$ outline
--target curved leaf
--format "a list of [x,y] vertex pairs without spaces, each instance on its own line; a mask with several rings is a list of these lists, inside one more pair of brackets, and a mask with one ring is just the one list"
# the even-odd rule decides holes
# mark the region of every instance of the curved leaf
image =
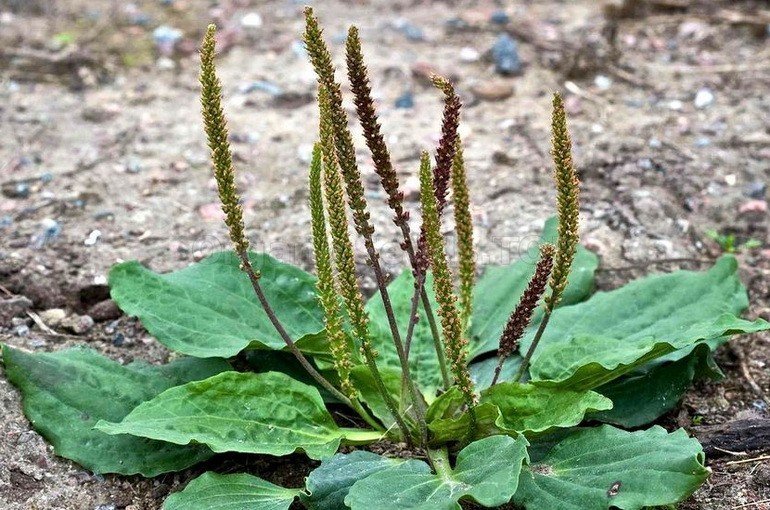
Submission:
[[637,427],[651,423],[659,417],[675,408],[695,379],[706,377],[713,379],[721,378],[722,374],[713,358],[711,350],[728,339],[720,338],[697,344],[694,349],[684,349],[673,352],[680,359],[670,360],[671,355],[665,356],[645,365],[622,377],[600,387],[595,390],[613,401],[613,409],[592,415],[594,419],[628,428]]
[[486,507],[498,506],[508,502],[516,490],[522,465],[527,459],[527,442],[522,436],[516,439],[506,436],[492,436],[470,444],[458,454],[455,468],[443,474],[434,474],[425,462],[410,459],[398,465],[375,473],[355,483],[350,490],[344,502],[354,510],[390,510],[394,508],[428,510],[455,510],[460,508],[458,501],[462,498],[469,498]]
[[[273,349],[283,349],[285,344],[275,330],[257,300],[247,276],[240,270],[238,258],[231,252],[220,252],[184,269],[166,274],[157,274],[133,261],[114,266],[108,275],[112,298],[125,313],[139,317],[144,327],[162,343],[173,350],[196,357],[231,357],[249,346]],[[250,253],[252,264],[262,273],[261,284],[266,295],[290,335],[301,347],[318,348],[318,336],[324,329],[322,312],[318,305],[315,290],[315,277],[292,265],[278,261],[266,254]]]
[[206,472],[189,483],[183,491],[172,494],[164,501],[163,510],[288,510],[292,502],[300,493],[300,489],[289,489],[278,486],[252,475],[242,473],[224,475],[212,472]]
[[[478,437],[495,434],[523,434],[531,438],[558,428],[566,428],[575,426],[581,423],[587,413],[611,409],[613,403],[607,398],[592,391],[574,391],[549,384],[537,383],[524,384],[507,382],[498,384],[481,392],[480,405],[476,407]],[[435,444],[460,440],[466,435],[470,424],[470,415],[465,412],[459,416],[433,420],[428,426],[432,433],[432,440]],[[443,402],[455,402],[459,404],[460,400],[455,394],[460,392],[453,388],[441,397]],[[442,416],[449,415],[453,406],[446,404],[448,411],[444,411]],[[428,411],[434,416],[439,416],[433,405]]]
[[119,423],[98,422],[96,428],[111,434],[127,434],[161,440],[176,444],[203,443],[216,452],[235,452],[267,454],[281,456],[303,449],[311,458],[318,459],[333,455],[343,438],[372,441],[379,438],[379,433],[339,428],[327,411],[317,390],[278,372],[256,374],[250,373],[227,372],[220,375],[167,390],[152,400],[141,404]]
[[353,484],[359,480],[385,469],[402,464],[405,460],[388,458],[366,451],[355,451],[349,454],[337,454],[326,460],[308,476],[306,483],[307,495],[301,494],[302,503],[310,510],[337,510],[345,508],[344,500]]
[[119,421],[138,405],[171,387],[191,381],[203,379],[231,368],[223,359],[181,359],[164,366],[154,366],[137,362],[124,366],[86,348],[73,348],[52,353],[29,354],[3,345],[2,351],[6,374],[10,382],[19,388],[23,398],[23,410],[35,429],[52,444],[56,454],[75,461],[95,473],[141,474],[150,477],[166,472],[180,470],[207,459],[213,455],[210,449],[200,445],[180,446],[132,436],[112,436],[92,428],[101,419]]
[[710,472],[703,466],[704,456],[700,444],[681,430],[668,434],[663,428],[656,426],[644,431],[628,432],[605,425],[601,427],[581,430],[570,435],[560,441],[541,459],[532,459],[533,463],[523,469],[514,501],[529,510],[605,510],[611,507],[626,510],[638,510],[644,507],[672,505],[686,498],[704,482]]
[[[573,388],[590,389],[610,381],[646,362],[680,349],[690,347],[704,340],[739,333],[748,333],[770,329],[770,324],[761,319],[751,322],[736,317],[747,305],[746,293],[738,278],[736,259],[724,255],[708,272],[679,271],[670,274],[647,277],[610,292],[599,292],[583,303],[561,308],[555,312],[535,354],[530,371],[533,380],[554,380]],[[533,335],[531,329],[522,341],[522,350],[527,350]]]

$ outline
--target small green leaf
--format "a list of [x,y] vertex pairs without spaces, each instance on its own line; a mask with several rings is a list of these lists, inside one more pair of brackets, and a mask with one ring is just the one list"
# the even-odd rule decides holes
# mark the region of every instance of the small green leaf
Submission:
[[[613,404],[609,399],[592,391],[573,391],[547,383],[524,384],[508,382],[497,384],[481,392],[480,405],[476,407],[477,422],[477,434],[481,436],[495,434],[524,434],[528,437],[534,437],[557,428],[566,428],[575,426],[582,422],[587,413],[611,409]],[[433,434],[432,440],[435,444],[460,440],[464,437],[470,424],[470,416],[466,412],[459,416],[433,420],[428,426]],[[454,395],[456,389],[452,388],[441,397],[444,401],[457,400]],[[444,417],[450,413],[444,412]]]
[[89,349],[73,348],[52,353],[29,354],[3,345],[3,360],[8,380],[18,388],[22,395],[24,412],[36,430],[52,444],[57,455],[73,460],[95,473],[141,474],[150,477],[166,472],[184,469],[214,455],[209,449],[201,445],[181,446],[131,436],[111,436],[92,428],[101,419],[119,421],[139,404],[174,386],[206,378],[231,368],[224,360],[184,358],[162,366],[153,366],[138,362],[123,366]]
[[455,468],[441,474],[434,474],[425,462],[410,459],[398,465],[375,473],[353,484],[344,502],[354,510],[389,510],[393,509],[446,510],[460,509],[458,502],[461,498],[471,499],[486,507],[494,507],[507,503],[516,490],[522,466],[527,458],[527,442],[522,436],[516,439],[506,436],[492,436],[470,444],[458,454]]
[[[751,323],[735,316],[747,307],[746,293],[738,278],[736,260],[730,256],[722,256],[711,270],[704,272],[679,271],[670,274],[647,277],[610,292],[599,292],[583,303],[561,308],[555,312],[535,354],[530,371],[533,380],[553,380],[575,389],[590,389],[606,383],[651,360],[683,348],[691,347],[704,340],[739,333],[749,333],[770,329],[770,324],[760,319]],[[527,349],[534,333],[530,330],[522,341],[522,352]]]
[[482,392],[481,401],[492,403],[500,409],[501,415],[496,425],[507,431],[538,434],[557,428],[565,428],[578,425],[587,413],[611,409],[613,404],[609,399],[593,391],[576,391],[534,383],[524,384],[505,382],[496,385]]
[[[598,388],[596,391],[611,399],[614,405],[613,409],[597,413],[591,418],[628,428],[638,427],[652,422],[670,410],[674,409],[695,379],[707,377],[713,379],[721,378],[722,374],[715,362],[711,350],[717,345],[725,342],[728,338],[720,338],[701,343],[692,348],[682,349],[642,366],[630,373]],[[672,355],[676,355],[679,359],[671,360]]]
[[169,496],[164,503],[162,510],[288,510],[295,498],[302,492],[298,489],[288,489],[273,484],[258,477],[243,473],[222,475],[214,472],[206,472],[189,483],[183,491],[175,493]]
[[301,498],[308,510],[337,510],[345,508],[344,500],[353,484],[359,480],[385,469],[401,464],[405,460],[388,458],[366,451],[355,451],[349,454],[337,454],[326,460],[307,477],[306,484],[308,495],[302,494]]
[[[499,340],[509,316],[516,306],[533,273],[539,256],[538,246],[532,246],[518,261],[506,266],[488,266],[474,288],[473,314],[470,331],[470,348],[471,358],[497,349]],[[598,264],[598,257],[581,246],[578,249],[569,278],[569,282],[560,302],[560,307],[584,301],[594,290],[595,284],[594,274]],[[538,245],[546,242],[555,243],[557,235],[557,219],[553,217],[546,222]],[[533,324],[537,324],[542,316],[542,306],[536,310],[532,320]]]
[[[192,266],[168,274],[156,274],[135,261],[123,263],[112,268],[109,277],[112,298],[125,313],[139,317],[146,329],[170,349],[196,357],[231,357],[250,346],[273,349],[284,349],[285,345],[257,300],[247,276],[240,270],[238,258],[231,252],[219,252]],[[322,315],[315,292],[315,277],[294,266],[279,261],[266,254],[250,253],[252,263],[262,274],[260,281],[265,294],[291,337],[302,347],[317,348],[319,334],[324,329]]]
[[541,459],[532,458],[532,464],[523,468],[514,501],[529,510],[606,510],[611,507],[626,510],[638,510],[644,507],[672,505],[687,498],[705,481],[709,472],[703,465],[704,457],[700,444],[681,429],[670,434],[657,425],[645,431],[627,432],[605,425],[597,428],[580,430],[561,440]]
[[208,379],[169,389],[150,401],[140,405],[119,423],[98,422],[97,428],[110,434],[129,434],[180,444],[203,443],[216,452],[235,452],[269,454],[279,456],[302,450],[316,460],[334,455],[343,437],[359,440],[366,435],[366,431],[340,429],[327,411],[317,390],[278,372],[256,374],[250,373],[227,372]]

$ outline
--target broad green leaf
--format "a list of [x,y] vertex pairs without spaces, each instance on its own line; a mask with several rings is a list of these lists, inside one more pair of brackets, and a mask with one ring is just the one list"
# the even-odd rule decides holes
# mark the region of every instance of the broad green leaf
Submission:
[[257,374],[249,373],[227,372],[214,377],[169,389],[150,401],[141,404],[119,423],[100,421],[97,428],[110,434],[128,434],[160,440],[176,444],[203,443],[216,452],[235,452],[268,454],[279,456],[302,450],[314,460],[334,455],[343,437],[353,440],[376,440],[380,436],[370,431],[339,428],[327,411],[317,390],[278,372]]
[[301,499],[308,510],[339,510],[345,508],[344,500],[353,484],[359,480],[385,469],[399,465],[405,461],[401,459],[391,459],[366,451],[355,451],[349,454],[337,454],[326,460],[308,476],[306,483],[307,495],[302,494]]
[[36,430],[52,444],[57,454],[74,461],[96,473],[140,474],[150,477],[166,472],[181,470],[213,456],[210,449],[200,445],[180,446],[132,436],[112,436],[92,428],[101,419],[119,421],[139,404],[174,386],[206,378],[231,368],[224,360],[184,358],[162,366],[153,366],[138,362],[123,366],[87,348],[73,348],[52,353],[31,354],[3,345],[2,352],[7,378],[22,392],[24,412]]
[[[420,301],[420,318],[415,327],[409,357],[411,373],[429,403],[434,399],[437,389],[443,385],[435,348],[427,317]],[[367,302],[366,309],[370,317],[369,330],[374,344],[380,355],[377,359],[378,365],[400,370],[400,362],[392,339],[391,332],[381,297],[378,293]],[[401,336],[405,340],[411,309],[411,301],[414,291],[414,279],[411,270],[405,270],[394,280],[387,287]],[[438,308],[433,291],[433,276],[428,273],[425,286],[435,315]]]
[[[747,306],[746,293],[738,278],[735,257],[724,256],[707,272],[678,271],[670,274],[647,277],[610,292],[599,292],[584,302],[555,311],[532,361],[530,372],[533,380],[554,380],[576,389],[590,389],[606,383],[651,360],[708,339],[739,333],[749,333],[769,329],[770,325],[765,320],[747,321],[735,317]],[[522,341],[522,351],[527,350],[534,334],[531,329]]]
[[[480,405],[475,408],[477,416],[477,437],[494,434],[524,434],[528,437],[534,437],[557,428],[566,428],[575,426],[582,422],[587,413],[612,409],[612,401],[594,391],[574,391],[547,383],[533,383],[525,384],[506,382],[497,384],[483,391],[480,397]],[[433,442],[440,443],[460,440],[466,435],[470,424],[470,415],[465,412],[459,416],[435,420],[429,424]],[[453,387],[441,398],[457,400],[455,395],[460,393]]]
[[455,468],[441,474],[434,474],[424,461],[408,460],[398,465],[375,473],[353,484],[344,502],[353,510],[390,510],[395,508],[417,510],[460,510],[459,499],[471,499],[486,507],[494,507],[507,503],[516,490],[522,465],[527,459],[527,442],[523,437],[493,436],[471,443],[458,454]]
[[532,458],[532,463],[523,469],[514,501],[529,510],[606,510],[611,507],[626,510],[638,510],[644,507],[671,505],[683,500],[695,491],[708,477],[708,471],[704,466],[704,456],[700,444],[681,429],[670,434],[657,425],[645,431],[627,432],[605,425],[597,428],[585,429],[571,434],[559,442],[541,459]]
[[[516,306],[534,272],[538,257],[538,246],[533,246],[517,261],[510,265],[487,267],[474,288],[473,315],[470,330],[470,348],[471,358],[497,349],[500,336],[511,313]],[[598,257],[581,246],[578,249],[569,278],[569,282],[559,306],[564,306],[584,301],[594,290],[595,286],[594,273],[598,265]],[[554,216],[546,222],[538,245],[544,242],[555,242],[557,237],[557,221]],[[533,324],[538,323],[542,314],[542,307],[538,307],[533,318]]]
[[302,492],[298,489],[288,489],[273,484],[255,476],[243,473],[224,475],[212,472],[206,472],[188,484],[184,490],[170,495],[164,503],[162,510],[288,510],[295,498]]
[[[133,261],[117,265],[110,270],[109,281],[112,297],[125,313],[139,317],[146,329],[170,349],[196,357],[231,357],[249,346],[273,349],[284,349],[285,345],[256,299],[248,277],[239,268],[239,261],[233,252],[219,252],[192,266],[168,274],[157,274]],[[279,261],[266,254],[251,253],[250,258],[255,268],[262,272],[260,281],[265,294],[291,337],[303,348],[318,348],[320,333],[323,329],[323,316],[317,302],[315,290],[315,277],[294,266]]]
[[[724,342],[726,337],[697,344],[694,349],[685,349],[677,351],[647,364],[622,377],[600,387],[596,391],[611,399],[614,405],[613,409],[595,414],[592,418],[628,428],[637,427],[651,423],[659,417],[675,408],[695,379],[706,377],[718,380],[722,375],[713,358],[710,344]],[[672,355],[678,355],[678,360],[668,360]],[[682,351],[689,351],[682,355]]]

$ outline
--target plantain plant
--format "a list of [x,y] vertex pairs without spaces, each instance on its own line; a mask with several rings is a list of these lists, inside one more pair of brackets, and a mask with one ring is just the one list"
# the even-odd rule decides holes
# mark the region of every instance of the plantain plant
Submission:
[[[461,102],[448,80],[437,76],[432,80],[445,99],[441,137],[433,159],[423,151],[419,168],[422,224],[414,231],[376,113],[356,28],[349,29],[346,47],[348,75],[359,120],[401,238],[408,269],[389,283],[382,268],[339,83],[316,19],[308,7],[304,40],[318,79],[319,133],[308,175],[315,276],[264,253],[249,252],[215,65],[214,26],[208,28],[200,53],[203,117],[220,197],[234,251],[215,254],[197,264],[169,274],[157,274],[133,261],[114,266],[109,278],[113,300],[166,346],[184,356],[166,365],[118,364],[84,348],[34,354],[3,346],[6,375],[21,391],[26,415],[60,454],[98,473],[155,475],[182,470],[223,451],[280,456],[299,451],[321,462],[301,487],[280,487],[250,474],[204,473],[165,501],[165,510],[233,509],[276,510],[300,504],[310,509],[454,509],[467,500],[487,508],[512,503],[530,510],[595,510],[672,505],[688,497],[709,476],[700,444],[683,430],[668,432],[659,426],[644,428],[673,407],[695,378],[722,376],[711,354],[732,335],[769,329],[768,322],[739,319],[748,302],[733,256],[722,256],[710,270],[651,276],[610,292],[593,292],[597,257],[578,245],[579,186],[563,102],[559,94],[553,96],[552,139],[558,215],[546,223],[540,243],[511,265],[488,267],[477,280],[466,170],[458,130]],[[349,217],[377,282],[377,293],[366,301],[358,282]],[[451,193],[459,249],[456,263],[450,262],[441,230]],[[406,455],[382,456],[360,448],[337,454],[340,445],[363,446],[379,442],[405,444]]]

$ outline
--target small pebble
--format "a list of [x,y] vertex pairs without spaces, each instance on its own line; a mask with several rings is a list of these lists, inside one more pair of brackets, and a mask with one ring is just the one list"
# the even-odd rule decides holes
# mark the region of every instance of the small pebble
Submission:
[[121,333],[115,333],[115,334],[112,339],[112,344],[117,347],[120,347],[124,345],[125,341],[125,336]]
[[682,101],[678,100],[670,100],[668,104],[668,108],[672,110],[677,111],[682,110],[684,104]]
[[491,50],[496,72],[503,75],[516,75],[521,73],[522,67],[518,51],[518,44],[509,34],[502,34],[497,39]]
[[395,107],[401,109],[410,109],[414,107],[414,97],[412,91],[405,91],[402,95],[397,98],[394,104]]
[[95,304],[88,309],[88,315],[92,317],[97,322],[101,322],[110,321],[119,318],[122,314],[116,303],[111,299],[106,299]]
[[88,315],[80,315],[74,314],[64,319],[61,325],[63,328],[70,331],[77,335],[86,333],[92,329],[95,323],[92,317]]
[[87,246],[94,246],[98,241],[102,234],[100,230],[97,229],[90,232],[89,236],[84,240],[84,244]]
[[258,80],[239,86],[238,92],[242,94],[247,94],[256,91],[266,92],[268,94],[272,96],[279,96],[284,93],[283,89],[279,86],[271,82],[263,80]]
[[47,217],[46,219],[42,220],[40,225],[41,229],[38,234],[34,235],[32,239],[32,246],[36,248],[40,248],[57,238],[61,232],[61,226],[57,221]]
[[739,210],[739,215],[762,214],[767,213],[768,209],[768,203],[764,200],[756,200],[750,200],[740,205]]
[[506,81],[500,80],[493,81],[487,81],[479,83],[471,87],[471,92],[480,99],[486,101],[498,101],[503,100],[511,96],[514,91],[513,85]]
[[48,326],[52,328],[56,328],[60,326],[66,317],[66,311],[60,308],[54,308],[52,309],[45,310],[39,313],[40,319]]
[[734,174],[729,174],[724,177],[724,179],[725,183],[729,186],[734,186],[737,182],[737,176]]
[[475,62],[480,59],[480,54],[475,48],[469,47],[462,47],[459,53],[459,59],[463,62],[468,62],[466,63]]
[[25,324],[22,324],[15,327],[14,332],[15,335],[20,337],[24,337],[28,335],[30,331],[30,327]]
[[409,40],[417,42],[425,40],[425,35],[423,29],[419,27],[407,20],[403,19],[398,19],[393,22],[393,26]]
[[153,32],[153,39],[157,49],[161,55],[169,56],[173,53],[175,45],[182,39],[183,35],[181,30],[165,25],[160,25]]
[[205,204],[199,207],[198,210],[199,215],[205,220],[210,221],[221,221],[225,218],[225,214],[222,209],[221,204],[217,202]]
[[608,90],[612,85],[613,82],[612,79],[604,75],[597,75],[594,80],[594,84],[599,90],[604,91]]
[[745,196],[756,199],[764,199],[766,194],[767,186],[765,182],[761,181],[754,181],[747,186],[744,192]]
[[130,156],[127,160],[124,167],[125,171],[132,174],[136,174],[140,172],[143,167],[141,159],[135,156]]
[[709,146],[711,144],[711,140],[707,137],[699,137],[695,140],[694,144],[696,147],[701,148]]
[[245,14],[241,20],[241,26],[248,29],[254,29],[259,28],[263,25],[263,20],[260,14],[256,12],[250,12]]
[[507,25],[510,21],[510,17],[505,11],[501,10],[497,10],[491,14],[490,18],[490,22],[497,25]]
[[698,90],[695,96],[694,103],[695,107],[701,109],[706,108],[713,104],[715,98],[713,92],[709,89],[704,87]]

